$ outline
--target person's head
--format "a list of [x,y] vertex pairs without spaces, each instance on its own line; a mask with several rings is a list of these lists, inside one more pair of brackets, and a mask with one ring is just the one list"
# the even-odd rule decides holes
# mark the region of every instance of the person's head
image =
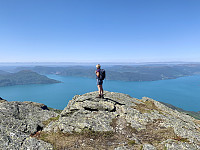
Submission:
[[97,64],[96,67],[98,69],[100,69],[101,65],[100,67],[100,64]]

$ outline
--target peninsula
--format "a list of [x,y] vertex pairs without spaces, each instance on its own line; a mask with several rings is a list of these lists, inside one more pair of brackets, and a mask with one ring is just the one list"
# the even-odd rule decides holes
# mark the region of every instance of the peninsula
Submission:
[[16,73],[9,73],[4,71],[0,71],[0,85],[1,87],[4,86],[21,85],[30,84],[46,84],[59,83],[61,82],[53,79],[51,79],[43,75],[41,75],[35,72],[28,70],[23,70],[21,71],[20,71]]

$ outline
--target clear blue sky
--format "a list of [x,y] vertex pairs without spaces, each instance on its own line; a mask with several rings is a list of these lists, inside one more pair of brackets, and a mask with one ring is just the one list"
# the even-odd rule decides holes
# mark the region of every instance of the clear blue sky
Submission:
[[142,62],[173,61],[196,61],[200,62],[200,0],[0,0],[0,62],[120,62]]

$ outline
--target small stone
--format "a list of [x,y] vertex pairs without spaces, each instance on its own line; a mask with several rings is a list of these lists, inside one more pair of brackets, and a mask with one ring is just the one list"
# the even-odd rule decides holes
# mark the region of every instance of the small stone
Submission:
[[145,144],[144,143],[143,148],[142,150],[156,150],[156,149],[153,145],[149,144]]

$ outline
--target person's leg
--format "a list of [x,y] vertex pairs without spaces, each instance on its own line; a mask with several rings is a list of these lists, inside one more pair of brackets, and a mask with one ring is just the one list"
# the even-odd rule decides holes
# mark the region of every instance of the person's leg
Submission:
[[99,98],[103,97],[103,89],[102,85],[103,81],[97,79],[97,84],[99,95],[97,98]]
[[102,90],[101,93],[103,97],[103,85],[102,87]]
[[98,90],[100,96],[101,94],[101,85],[97,85],[98,86]]
[[97,86],[99,94],[100,97],[100,91],[99,80],[97,78]]
[[103,88],[101,84],[100,87],[100,95],[103,96]]

